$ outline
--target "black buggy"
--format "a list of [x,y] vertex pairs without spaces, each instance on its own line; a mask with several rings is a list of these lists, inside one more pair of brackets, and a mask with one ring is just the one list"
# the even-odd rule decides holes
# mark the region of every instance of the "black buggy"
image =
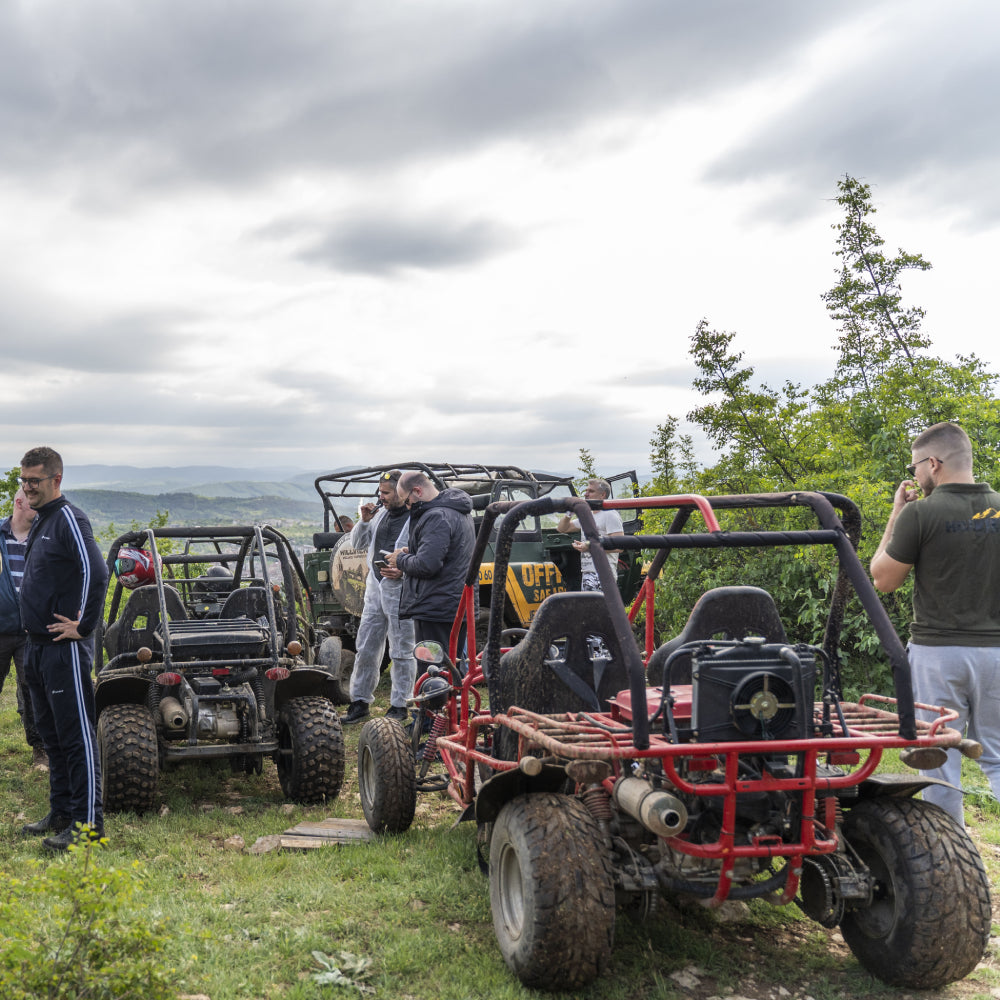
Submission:
[[[344,741],[333,699],[333,681],[328,672],[309,663],[309,593],[304,574],[285,536],[267,525],[223,527],[162,527],[124,533],[113,543],[108,555],[109,579],[105,618],[96,636],[98,734],[106,811],[147,811],[154,806],[160,770],[176,765],[226,759],[235,772],[261,773],[266,757],[275,760],[283,793],[293,802],[312,803],[331,800],[339,794],[344,772]],[[150,554],[155,582],[127,590],[113,571],[121,549],[137,546]]]

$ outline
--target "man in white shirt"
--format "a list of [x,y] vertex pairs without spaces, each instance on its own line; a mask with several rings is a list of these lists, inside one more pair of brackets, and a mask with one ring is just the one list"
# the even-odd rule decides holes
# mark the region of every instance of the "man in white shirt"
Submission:
[[[592,556],[584,540],[574,540],[572,544],[581,553],[582,591],[601,591],[601,585]],[[611,537],[624,535],[622,520],[617,510],[592,510],[598,531],[603,535]],[[584,498],[590,501],[598,500],[602,501],[611,497],[611,486],[605,479],[590,479],[584,492]],[[572,533],[580,530],[579,520],[565,513],[557,525],[557,530],[562,533]],[[619,550],[604,550],[613,571],[617,570],[617,555]]]

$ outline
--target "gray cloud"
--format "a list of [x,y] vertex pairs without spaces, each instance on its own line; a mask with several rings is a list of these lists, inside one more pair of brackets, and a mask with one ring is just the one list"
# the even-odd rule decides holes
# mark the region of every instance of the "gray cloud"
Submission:
[[[1000,212],[995,186],[955,181],[992,176],[1000,142],[995,45],[999,15],[982,3],[956,5],[943,20],[936,5],[884,0],[823,5],[781,0],[751,4],[729,0],[688,4],[643,0],[617,5],[437,2],[386,12],[376,5],[333,5],[317,0],[249,0],[238,8],[196,0],[154,1],[123,11],[109,0],[79,0],[70,9],[7,7],[0,17],[0,123],[5,145],[0,172],[33,180],[74,176],[80,204],[126,209],[134,196],[183,186],[252,186],[296,170],[371,178],[373,172],[398,172],[428,159],[461,157],[498,143],[541,143],[563,154],[574,135],[613,116],[654,114],[743,87],[747,81],[789,73],[826,34],[840,30],[845,52],[833,74],[734,147],[723,151],[706,176],[720,184],[778,177],[783,193],[759,208],[775,221],[817,211],[839,172],[914,182],[979,219],[994,220]],[[364,240],[335,232],[306,249],[312,259],[363,271],[444,264],[493,252],[507,237],[486,221],[448,220],[435,240],[420,233],[421,221]]]
[[8,376],[51,374],[63,370],[77,373],[128,372],[145,371],[168,364],[181,365],[191,335],[186,332],[195,316],[183,310],[148,309],[112,314],[97,319],[73,317],[66,308],[61,311],[41,302],[0,288],[0,329],[10,332],[0,350],[0,369]]
[[721,154],[706,175],[710,181],[729,184],[770,177],[781,180],[781,195],[759,206],[756,214],[777,221],[816,211],[816,191],[828,192],[832,173],[878,179],[883,184],[910,180],[936,206],[966,207],[971,225],[994,223],[1000,216],[1000,191],[978,181],[995,173],[1000,146],[1000,108],[995,100],[1000,74],[995,48],[1000,30],[1000,12],[986,4],[949,6],[947,17],[927,17],[928,8],[910,4],[898,6],[899,17],[892,30],[882,32],[877,50],[868,50],[862,30],[857,41],[861,59],[846,48],[836,75],[800,95],[792,106],[778,114],[737,147]]
[[733,85],[755,69],[789,57],[798,43],[843,17],[845,5],[835,12],[790,0],[754,5],[739,3],[665,4],[657,0],[585,7],[563,0],[546,3],[427,4],[386,15],[379,6],[333,5],[312,0],[279,4],[251,0],[238,8],[195,0],[152,2],[123,11],[109,0],[80,0],[69,9],[8,9],[0,43],[0,116],[7,172],[34,173],[93,167],[140,187],[182,183],[253,183],[290,167],[351,171],[397,167],[424,157],[467,153],[486,143],[544,136],[550,143],[614,112],[655,110]]
[[377,213],[355,213],[329,227],[329,232],[299,253],[299,258],[308,262],[324,264],[342,271],[384,275],[407,268],[436,270],[474,263],[510,248],[515,240],[499,227],[481,219],[459,221],[438,217],[408,218],[384,212]]
[[694,364],[687,364],[658,369],[631,372],[626,377],[628,385],[634,387],[657,387],[690,388],[693,379],[700,374]]

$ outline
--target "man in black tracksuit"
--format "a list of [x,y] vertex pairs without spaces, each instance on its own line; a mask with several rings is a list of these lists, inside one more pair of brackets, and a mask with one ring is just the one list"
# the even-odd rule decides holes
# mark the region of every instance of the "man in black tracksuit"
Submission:
[[49,850],[65,850],[81,832],[78,824],[88,825],[90,836],[103,836],[101,773],[95,728],[95,704],[92,678],[93,631],[102,613],[107,570],[86,515],[61,496],[62,460],[51,448],[30,449],[21,460],[21,483],[29,504],[37,513],[28,537],[20,599],[22,623],[26,633],[25,675],[35,714],[35,722],[48,754],[50,769],[50,813],[43,819],[22,828],[25,835],[53,834],[42,841]]
[[[446,652],[451,629],[458,607],[475,542],[475,535],[471,517],[472,498],[462,490],[450,488],[439,491],[420,471],[407,471],[400,478],[396,489],[411,511],[408,546],[389,554],[387,562],[405,573],[398,617],[413,619],[416,641],[433,640],[441,643]],[[459,656],[463,646],[459,636]]]

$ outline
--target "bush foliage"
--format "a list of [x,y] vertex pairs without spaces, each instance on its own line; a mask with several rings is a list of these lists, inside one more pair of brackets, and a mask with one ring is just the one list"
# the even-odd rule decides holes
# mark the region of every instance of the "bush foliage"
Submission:
[[0,995],[7,1000],[166,1000],[176,996],[171,973],[162,959],[165,928],[145,911],[141,899],[141,873],[137,863],[127,870],[101,865],[99,844],[72,846],[65,858],[53,863],[29,862],[29,869],[18,874],[4,873],[0,899]]

